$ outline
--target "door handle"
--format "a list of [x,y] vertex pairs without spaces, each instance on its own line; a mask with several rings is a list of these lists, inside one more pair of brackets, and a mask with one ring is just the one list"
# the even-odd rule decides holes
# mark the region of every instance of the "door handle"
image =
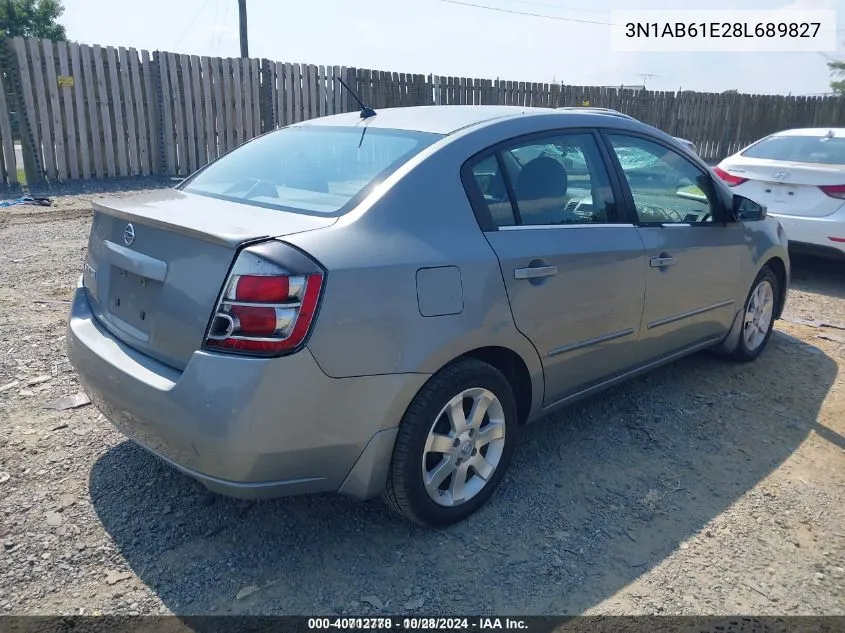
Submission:
[[533,279],[552,276],[557,274],[558,270],[558,266],[542,266],[519,268],[514,270],[514,277],[517,279]]
[[673,257],[667,256],[660,256],[658,257],[654,257],[650,259],[650,266],[656,268],[661,268],[671,266],[675,264],[677,260]]

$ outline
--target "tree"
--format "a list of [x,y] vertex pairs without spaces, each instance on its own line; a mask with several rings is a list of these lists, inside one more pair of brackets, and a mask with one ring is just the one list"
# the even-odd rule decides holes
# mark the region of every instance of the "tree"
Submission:
[[835,79],[831,81],[830,86],[834,93],[839,96],[845,95],[845,74],[845,60],[832,60],[827,63],[830,70],[832,77],[838,77],[841,79]]
[[34,37],[59,41],[66,40],[66,28],[57,22],[58,18],[63,14],[64,10],[61,0],[0,0],[0,37]]

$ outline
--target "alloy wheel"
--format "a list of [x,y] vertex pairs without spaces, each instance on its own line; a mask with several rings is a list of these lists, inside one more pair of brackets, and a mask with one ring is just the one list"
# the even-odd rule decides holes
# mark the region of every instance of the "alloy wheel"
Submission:
[[743,328],[743,336],[745,344],[749,351],[754,351],[763,343],[771,326],[774,312],[774,291],[770,282],[764,278],[756,287],[751,295],[745,312]]
[[506,427],[504,410],[500,401],[491,391],[483,388],[469,388],[454,396],[438,414],[431,427],[425,444],[422,465],[422,475],[426,492],[435,503],[442,506],[454,506],[462,504],[473,498],[487,485],[500,462],[504,448]]

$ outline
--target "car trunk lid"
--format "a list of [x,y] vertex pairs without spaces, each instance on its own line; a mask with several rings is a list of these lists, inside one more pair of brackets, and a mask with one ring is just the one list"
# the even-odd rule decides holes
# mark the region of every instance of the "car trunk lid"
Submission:
[[744,159],[737,163],[725,162],[720,167],[730,174],[748,180],[734,189],[739,193],[767,206],[770,213],[803,217],[820,217],[832,214],[842,206],[843,200],[826,194],[821,187],[841,185],[845,184],[845,167],[829,165],[801,163],[761,159]]
[[178,369],[183,369],[194,352],[201,347],[212,312],[238,247],[243,244],[330,226],[337,219],[268,209],[170,190],[124,199],[96,201],[83,276],[94,314],[107,329],[123,342],[156,359]]

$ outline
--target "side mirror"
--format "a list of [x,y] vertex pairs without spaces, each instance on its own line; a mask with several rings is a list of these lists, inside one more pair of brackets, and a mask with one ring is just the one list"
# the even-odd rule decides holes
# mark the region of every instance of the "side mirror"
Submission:
[[767,210],[766,206],[758,203],[750,199],[734,193],[732,201],[732,209],[734,217],[739,221],[743,222],[754,221],[759,221],[765,219],[767,214]]

